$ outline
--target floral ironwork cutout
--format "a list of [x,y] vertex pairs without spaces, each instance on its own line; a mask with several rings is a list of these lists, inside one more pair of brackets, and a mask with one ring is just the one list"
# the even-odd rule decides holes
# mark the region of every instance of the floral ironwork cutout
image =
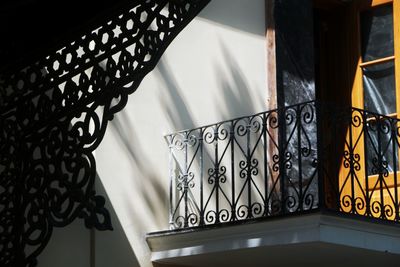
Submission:
[[128,96],[136,90],[142,80],[154,67],[169,44],[186,25],[196,16],[209,0],[136,0],[130,2],[113,20],[105,21],[95,29],[87,33],[44,58],[19,71],[3,74],[0,78],[0,107],[1,112],[0,127],[0,266],[35,266],[37,262],[36,258],[43,251],[51,236],[53,227],[64,227],[79,217],[83,218],[87,227],[95,227],[100,230],[111,229],[110,215],[104,206],[105,202],[104,197],[96,195],[94,188],[96,169],[95,159],[92,153],[97,148],[105,133],[108,121],[125,106]]

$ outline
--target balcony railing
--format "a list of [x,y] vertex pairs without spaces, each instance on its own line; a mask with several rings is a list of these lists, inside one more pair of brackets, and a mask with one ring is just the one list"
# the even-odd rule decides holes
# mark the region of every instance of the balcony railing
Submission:
[[172,228],[181,228],[192,227],[288,214],[302,213],[313,210],[325,209],[399,222],[398,156],[400,135],[399,123],[397,119],[354,108],[341,108],[309,102],[292,106],[226,121],[194,129],[182,131],[167,136],[170,149],[170,223]]

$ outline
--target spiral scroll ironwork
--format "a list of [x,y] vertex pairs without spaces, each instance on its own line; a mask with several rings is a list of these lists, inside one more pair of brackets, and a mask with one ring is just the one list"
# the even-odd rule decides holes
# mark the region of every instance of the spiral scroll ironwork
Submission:
[[[92,153],[102,140],[108,124],[115,114],[125,106],[128,96],[136,90],[144,76],[152,70],[167,47],[182,29],[196,16],[210,0],[134,0],[121,7],[119,14],[107,21],[99,21],[96,27],[57,50],[49,52],[48,56],[20,70],[10,70],[0,76],[1,112],[0,126],[0,266],[33,266],[37,264],[36,258],[43,250],[50,239],[53,227],[64,227],[77,218],[83,218],[87,227],[95,227],[100,230],[111,229],[110,216],[104,205],[104,198],[95,194],[94,185],[96,173],[96,163]],[[191,187],[191,181],[186,181],[185,187]]]
[[[171,202],[171,224],[172,228],[192,227],[281,215],[295,214],[328,208],[338,212],[399,222],[400,190],[398,173],[399,163],[398,152],[400,148],[399,120],[397,119],[355,108],[344,108],[312,101],[279,109],[230,120],[190,130],[196,137],[196,142],[176,142],[180,136],[187,136],[187,131],[175,133],[168,136],[173,160],[171,176],[171,197],[180,200]],[[195,172],[189,198],[185,198],[180,187],[179,178],[182,174]],[[179,222],[182,213],[188,222],[190,216],[197,216],[201,220],[184,225]],[[194,203],[196,208],[187,213],[186,202]]]
[[[316,144],[312,142],[316,137],[316,109],[314,101],[289,107],[239,118],[169,135],[167,139],[170,145],[172,162],[171,169],[171,215],[170,222],[172,228],[183,228],[238,221],[316,209],[318,205]],[[181,178],[189,173],[194,173],[192,187],[182,191]],[[285,140],[278,140],[277,130],[285,130]],[[189,142],[188,134],[195,136],[195,142]],[[189,221],[190,217],[199,217],[198,221]],[[284,113],[284,120],[280,120],[280,115]],[[188,208],[190,205],[197,208]]]
[[[325,171],[324,176],[326,184],[326,202],[329,208],[337,210],[341,212],[350,213],[361,216],[370,217],[394,221],[399,221],[400,206],[399,202],[400,196],[398,179],[399,159],[399,119],[356,108],[339,109],[330,107],[329,111],[334,110],[339,112],[329,114],[325,111],[325,137],[322,142],[325,146],[324,151],[325,156],[320,160]],[[338,177],[334,177],[335,173]]]

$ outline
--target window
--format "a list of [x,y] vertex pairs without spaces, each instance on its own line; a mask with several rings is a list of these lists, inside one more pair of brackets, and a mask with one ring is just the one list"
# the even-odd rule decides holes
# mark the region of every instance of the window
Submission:
[[355,1],[352,7],[352,21],[349,25],[353,35],[351,45],[351,51],[355,52],[354,58],[358,60],[351,92],[351,101],[353,107],[362,109],[367,111],[362,119],[364,127],[349,127],[347,136],[352,135],[355,155],[359,155],[360,168],[355,168],[352,175],[356,178],[346,179],[346,172],[340,176],[339,183],[343,184],[344,188],[343,193],[351,195],[354,202],[360,201],[358,213],[366,212],[376,217],[382,215],[382,210],[387,210],[386,216],[393,219],[395,215],[394,208],[400,197],[398,190],[395,186],[400,179],[399,164],[399,146],[397,141],[398,137],[394,136],[393,130],[400,125],[389,118],[400,118],[400,33],[399,29],[400,9],[399,1],[385,0]]
[[328,6],[325,1],[315,1],[315,31],[316,79],[317,99],[336,105],[338,107],[353,106],[352,121],[339,121],[334,133],[327,132],[323,147],[329,147],[327,173],[329,181],[337,179],[340,195],[336,198],[340,201],[331,205],[340,205],[343,211],[376,217],[383,216],[393,219],[395,215],[394,208],[400,200],[400,188],[394,186],[400,184],[399,147],[398,136],[394,137],[392,130],[400,126],[394,119],[400,119],[400,0],[358,0],[345,3],[340,1],[330,1]]

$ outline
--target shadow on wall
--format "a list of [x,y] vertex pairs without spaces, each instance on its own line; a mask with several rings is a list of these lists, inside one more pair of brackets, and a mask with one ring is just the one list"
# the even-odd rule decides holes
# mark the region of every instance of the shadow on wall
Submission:
[[108,267],[112,266],[125,267],[131,267],[140,266],[130,244],[126,236],[119,220],[112,205],[112,203],[108,197],[100,178],[101,177],[96,177],[96,191],[106,198],[106,207],[110,213],[114,231],[94,231],[95,239],[95,258],[91,265],[98,267]]
[[[199,15],[199,17],[222,25],[230,27],[249,33],[265,37],[265,28],[260,26],[257,22],[264,20],[264,9],[260,10],[260,6],[264,5],[265,0],[251,0],[252,4],[249,6],[248,1],[238,0],[212,0],[208,5]],[[254,14],[251,16],[243,16],[243,13],[250,14]],[[255,20],[254,16],[258,17]],[[221,12],[222,9],[225,12]]]
[[[168,63],[165,59],[161,58],[156,67],[154,71],[159,76],[161,80],[164,84],[161,87],[166,91],[164,92],[168,95],[169,101],[164,98],[160,98],[160,102],[164,111],[169,122],[173,127],[173,129],[186,129],[198,127],[195,124],[194,119],[188,106],[182,96],[181,91],[177,82],[174,76]],[[169,105],[171,101],[174,105]]]
[[[165,223],[166,214],[168,207],[165,200],[168,199],[167,190],[156,176],[148,162],[150,162],[146,156],[145,150],[142,147],[139,142],[135,142],[138,138],[132,125],[126,110],[122,110],[114,119],[111,123],[109,127],[113,128],[118,136],[117,140],[122,143],[122,145],[126,150],[133,164],[140,173],[131,180],[135,182],[135,193],[141,195],[134,198],[143,199],[146,206],[142,208],[151,212],[154,217],[153,219],[160,225],[164,225]],[[142,220],[136,220],[138,228],[146,232],[148,225]],[[140,214],[132,208],[130,212],[136,216],[140,216]],[[127,198],[124,203],[131,203],[132,199],[125,195]],[[160,208],[164,211],[165,212],[160,212]],[[133,206],[129,205],[127,206],[131,207]]]
[[[223,91],[223,102],[218,107],[219,113],[223,114],[222,118],[231,119],[239,116],[248,115],[252,115],[259,111],[254,107],[262,107],[266,106],[265,101],[258,90],[253,89],[248,83],[245,76],[241,70],[238,63],[234,60],[234,56],[224,44],[220,42],[222,52],[223,50],[224,62],[228,68],[229,76],[224,79],[225,75],[221,70],[221,68],[217,69],[221,72],[216,75],[221,78],[219,81],[219,86]],[[250,95],[250,93],[256,96],[254,101]],[[259,103],[255,103],[256,100]]]
[[[220,90],[219,100],[216,105],[218,112],[225,121],[237,117],[247,115],[251,115],[258,112],[256,107],[265,106],[264,100],[258,91],[252,89],[248,83],[245,76],[241,70],[238,63],[234,60],[234,56],[224,44],[220,42],[221,50],[224,56],[224,61],[220,66],[216,66],[217,77],[219,77],[218,84],[216,90]],[[161,59],[155,70],[164,83],[168,99],[164,98],[160,98],[161,105],[169,122],[176,131],[184,129],[189,129],[198,127],[203,125],[196,125],[196,123],[189,106],[186,104],[181,92],[183,91],[179,86],[166,60]],[[227,72],[222,69],[222,64],[227,67]],[[252,99],[250,93],[254,95],[257,100]],[[216,123],[216,121],[206,122],[209,123]],[[170,102],[174,103],[171,106]]]
[[[143,210],[149,210],[154,217],[152,219],[159,225],[165,225],[169,208],[168,204],[165,200],[169,199],[169,189],[162,183],[163,179],[168,179],[168,173],[166,172],[164,177],[158,178],[148,163],[150,161],[146,156],[145,150],[138,141],[137,135],[132,124],[127,110],[122,110],[109,125],[118,136],[118,140],[126,150],[130,158],[132,164],[139,172],[136,177],[131,177],[135,184],[135,193],[141,195],[134,198],[145,200]],[[219,101],[215,103],[217,112],[221,114],[221,117],[227,120],[239,116],[255,114],[256,108],[262,106],[264,102],[258,91],[251,92],[252,89],[239,66],[238,62],[234,61],[234,55],[229,51],[227,47],[220,43],[220,48],[224,53],[224,61],[215,67],[218,79],[214,95],[218,95]],[[160,98],[161,108],[172,128],[178,130],[188,128],[194,128],[202,125],[196,125],[196,121],[190,107],[183,97],[182,91],[167,61],[162,58],[159,62],[154,71],[160,80],[164,92]],[[148,226],[144,220],[136,220],[137,228],[146,231]],[[129,212],[135,216],[139,216],[138,212],[132,207]],[[126,196],[126,203],[131,203],[132,199]],[[257,104],[253,101],[259,101]]]
[[[216,63],[215,68],[217,80],[211,93],[208,93],[208,97],[216,97],[207,103],[214,103],[217,116],[224,120],[228,120],[245,115],[252,115],[259,111],[259,108],[265,105],[258,88],[253,88],[249,83],[234,56],[224,44],[220,41],[220,50],[223,51],[223,59],[221,63]],[[184,97],[183,92],[179,85],[166,60],[161,60],[158,65],[156,71],[164,85],[165,92],[160,99],[166,117],[172,128],[177,131],[183,129],[192,129],[203,125],[196,125],[197,121]],[[192,167],[193,181],[196,188],[190,190],[188,204],[190,211],[196,214],[200,205],[199,198],[200,191],[198,186],[201,179],[208,179],[208,182],[204,182],[204,194],[210,197],[215,196],[213,189],[214,185],[209,178],[203,178],[203,175],[198,171],[199,167],[209,171],[215,166],[212,163],[215,157],[213,147],[205,145],[201,153],[204,156],[193,156],[197,153],[192,153],[190,149],[188,153],[189,161],[193,162]],[[179,186],[175,185],[173,189],[175,191],[173,199],[173,209],[178,208],[173,212],[178,212],[172,219],[174,223],[179,224],[179,207],[183,207],[179,195]],[[180,161],[183,159],[176,155],[174,151],[174,160],[176,164],[176,171],[182,174],[184,164]],[[229,155],[223,156],[219,154],[221,166],[229,166]],[[232,184],[229,180],[225,187],[230,188]],[[209,212],[212,208],[212,204],[206,205]],[[241,154],[236,147],[236,155]],[[216,121],[207,121],[207,123],[216,123]],[[221,141],[222,147],[227,144]],[[169,145],[167,138],[165,146]],[[199,105],[195,108],[199,111]],[[232,177],[227,172],[227,176]],[[237,186],[238,191],[241,189]],[[204,112],[208,112],[206,108]]]

